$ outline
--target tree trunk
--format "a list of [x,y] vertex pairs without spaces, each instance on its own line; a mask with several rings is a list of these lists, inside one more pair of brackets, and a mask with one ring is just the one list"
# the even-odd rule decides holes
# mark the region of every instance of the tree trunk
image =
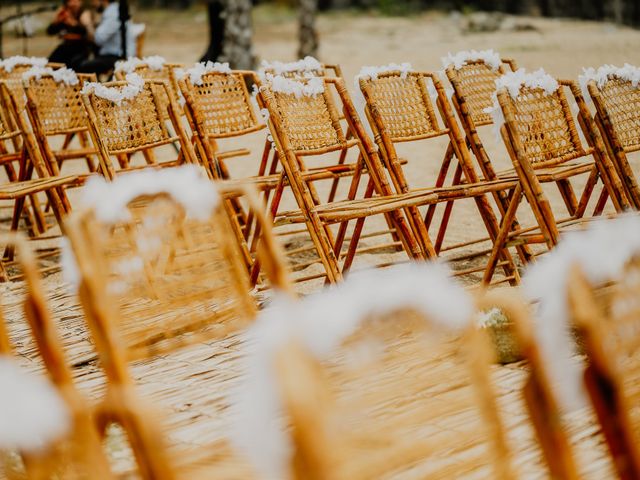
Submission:
[[316,57],[318,53],[318,35],[315,26],[316,17],[318,5],[318,0],[299,0],[299,47],[298,54],[299,58],[303,58],[307,56],[311,56]]
[[226,0],[224,42],[222,60],[229,62],[232,69],[241,69],[250,70],[254,68],[255,60],[252,44],[252,0]]
[[205,54],[201,57],[200,61],[204,62],[209,61],[218,61],[222,53],[225,28],[225,21],[223,17],[224,7],[224,0],[209,0],[207,5],[208,11],[209,34],[210,38],[209,45]]

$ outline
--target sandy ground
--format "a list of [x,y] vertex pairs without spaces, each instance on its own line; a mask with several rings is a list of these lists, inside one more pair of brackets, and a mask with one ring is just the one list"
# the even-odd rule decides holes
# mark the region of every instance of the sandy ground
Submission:
[[[493,48],[505,56],[515,58],[519,65],[532,69],[543,67],[549,72],[563,78],[576,79],[582,67],[625,63],[640,64],[640,32],[605,24],[562,20],[522,19],[535,30],[523,32],[502,32],[465,35],[461,33],[455,21],[447,15],[431,13],[395,18],[347,13],[322,15],[319,22],[321,42],[320,58],[325,62],[341,64],[350,90],[353,77],[363,65],[409,62],[417,69],[435,71],[441,68],[440,57],[451,50]],[[201,11],[183,12],[139,12],[135,18],[148,24],[145,54],[161,54],[169,60],[188,64],[198,59],[204,49],[207,37],[205,17]],[[198,403],[203,397],[196,390],[194,403],[180,396],[171,396],[177,385],[191,385],[194,377],[203,375],[185,367],[175,378],[174,388],[167,392],[166,378],[157,373],[150,364],[137,365],[134,374],[145,394],[155,398],[162,407],[181,420],[208,417],[205,410],[220,407],[220,398]],[[57,274],[46,278],[45,283],[55,319],[63,332],[65,345],[74,362],[84,363],[93,357],[81,313],[74,296],[61,285],[61,276]],[[257,11],[255,21],[255,45],[257,56],[266,59],[293,60],[295,53],[295,21],[290,13],[282,10],[261,8]],[[445,138],[401,146],[400,152],[409,162],[405,169],[412,186],[427,186],[434,183],[447,142]],[[533,440],[518,394],[524,377],[522,365],[496,369],[502,401],[509,405],[506,409],[511,427],[526,431],[520,439],[529,446]],[[21,321],[18,302],[21,284],[1,287],[12,334],[25,363],[37,368],[32,344]],[[221,371],[219,364],[236,366],[235,349],[220,344],[204,346],[189,357],[177,357],[171,365],[189,365],[204,372]],[[447,241],[466,240],[483,235],[483,229],[473,202],[464,202],[456,205]],[[252,156],[234,160],[230,167],[234,176],[239,177],[255,173],[265,133],[261,133],[241,142],[253,150]],[[101,390],[102,380],[97,364],[89,363],[75,371],[82,390],[95,398]],[[495,138],[489,127],[480,132],[496,168],[508,168],[510,164],[504,148]],[[29,55],[44,55],[52,49],[53,40],[40,37],[29,41]],[[592,439],[593,421],[581,419],[574,424],[576,438]],[[585,452],[586,458],[601,457],[601,441],[594,437]],[[401,259],[403,255],[386,253],[365,258],[363,263]],[[21,53],[19,40],[7,39],[4,46],[7,54]],[[539,453],[529,453],[518,462],[536,464]],[[562,203],[556,191],[551,191],[553,205],[560,210]],[[525,204],[518,216],[527,222],[531,217]],[[288,239],[290,245],[303,246],[304,238]],[[218,382],[226,384],[232,374],[222,372]],[[540,478],[540,471],[533,468],[527,478]],[[175,442],[189,445],[194,439],[178,438]],[[290,197],[284,208],[294,207]],[[601,472],[591,478],[606,478]],[[78,197],[74,193],[72,199],[76,205]],[[317,272],[311,267],[306,273]]]

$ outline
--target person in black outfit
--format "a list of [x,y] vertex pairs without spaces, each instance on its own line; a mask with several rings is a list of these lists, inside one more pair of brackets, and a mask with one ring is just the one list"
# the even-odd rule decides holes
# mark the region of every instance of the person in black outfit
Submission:
[[91,15],[89,11],[84,11],[82,7],[82,0],[64,0],[63,6],[58,10],[55,20],[47,27],[47,35],[58,35],[62,40],[49,57],[49,62],[64,63],[68,67],[74,69],[78,68],[82,63],[88,59],[91,51],[91,43],[88,36],[93,34],[93,26],[91,20]]

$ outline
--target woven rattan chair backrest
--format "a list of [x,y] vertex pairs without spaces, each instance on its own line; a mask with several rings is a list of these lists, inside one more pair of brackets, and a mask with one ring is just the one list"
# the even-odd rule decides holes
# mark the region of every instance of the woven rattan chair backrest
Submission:
[[[255,303],[250,294],[247,272],[227,215],[221,205],[205,220],[188,219],[182,206],[165,194],[138,198],[129,204],[130,220],[113,224],[100,221],[91,210],[71,222],[70,235],[86,292],[83,299],[98,347],[108,359],[113,353],[108,338],[116,334],[122,338],[129,357],[148,357],[206,338],[221,337],[233,330],[247,325],[254,315]],[[111,366],[105,365],[109,375]],[[108,333],[109,328],[118,331]]]
[[[175,102],[179,101],[178,87],[175,69],[182,68],[182,64],[174,64],[164,63],[162,69],[158,70],[151,68],[146,64],[139,65],[132,71],[145,80],[151,80],[162,81],[167,85],[167,90],[153,86],[153,88],[161,102],[161,109],[163,118],[167,117],[166,111],[169,103],[168,93],[171,99]],[[126,72],[122,71],[115,71],[115,79],[121,81],[125,80]]]
[[88,125],[87,114],[82,99],[81,90],[85,81],[95,81],[95,77],[91,75],[78,75],[79,82],[75,85],[68,85],[63,82],[58,82],[49,75],[44,75],[39,79],[33,77],[24,83],[25,92],[28,99],[34,107],[43,135],[57,135],[86,129]]
[[614,133],[621,147],[628,152],[640,150],[640,89],[629,81],[615,77],[608,79],[602,86],[598,86],[594,80],[589,83],[589,89],[595,102],[600,104],[601,110],[605,112],[613,128]]
[[251,97],[247,88],[243,72],[237,71],[232,73],[212,72],[202,75],[202,80],[200,84],[194,84],[187,78],[180,80],[179,84],[183,94],[201,134],[213,138],[218,138],[238,136],[264,128],[264,124],[259,121],[251,101]]
[[377,78],[360,78],[360,88],[365,92],[369,109],[376,108],[385,133],[391,141],[409,141],[447,133],[439,126],[424,75],[412,72],[408,73],[398,71],[381,73]]
[[[108,154],[128,153],[154,147],[158,145],[169,143],[177,139],[171,137],[162,120],[161,103],[153,89],[154,85],[165,88],[162,82],[145,82],[144,86],[140,93],[131,99],[125,99],[119,104],[91,93],[83,97],[90,119],[93,123],[102,144]],[[124,82],[112,82],[104,85],[113,88],[123,88],[128,84]]]
[[[557,165],[586,155],[577,130],[572,112],[563,89],[559,88],[556,92],[548,94],[543,89],[534,89],[523,87],[515,100],[503,89],[498,96],[499,102],[507,120],[505,125],[511,130],[511,135],[516,137],[526,160],[535,168]],[[514,122],[509,121],[510,116]]]
[[496,89],[495,81],[506,71],[511,71],[509,64],[504,64],[498,69],[494,69],[483,61],[476,61],[468,62],[459,68],[455,68],[451,66],[446,69],[446,73],[454,88],[454,92],[459,101],[463,99],[466,105],[472,121],[477,126],[487,125],[493,123],[492,115],[486,112],[484,110],[493,106],[493,95]]
[[325,82],[325,88],[323,92],[316,95],[297,95],[293,93],[286,93],[273,90],[269,84],[262,87],[261,93],[269,103],[270,107],[277,111],[281,133],[287,140],[289,147],[297,154],[308,154],[330,152],[348,147],[346,136],[340,123],[340,116],[336,108],[332,94]]
[[278,363],[283,385],[285,411],[291,414],[293,436],[296,448],[294,466],[298,478],[332,478],[336,479],[387,478],[409,474],[413,478],[463,478],[471,475],[481,478],[512,478],[509,452],[505,442],[503,427],[497,412],[489,374],[492,351],[483,333],[474,328],[455,334],[430,322],[422,315],[408,309],[366,320],[325,363],[318,363],[298,347],[283,351]]

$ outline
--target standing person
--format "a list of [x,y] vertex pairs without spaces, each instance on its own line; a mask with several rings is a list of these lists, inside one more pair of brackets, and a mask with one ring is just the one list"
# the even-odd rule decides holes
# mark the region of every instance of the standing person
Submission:
[[82,63],[88,59],[90,52],[90,37],[93,33],[93,26],[91,18],[91,12],[83,9],[82,0],[64,0],[62,7],[57,12],[54,21],[47,27],[47,35],[58,35],[62,40],[49,57],[49,62],[64,63],[68,67],[74,69],[78,68]]
[[97,47],[97,55],[93,58],[82,63],[78,68],[79,72],[102,74],[108,72],[113,69],[116,61],[135,55],[135,36],[131,28],[131,23],[127,1],[119,2],[112,0],[101,0],[100,2],[104,9],[101,20],[96,28],[93,40]]

